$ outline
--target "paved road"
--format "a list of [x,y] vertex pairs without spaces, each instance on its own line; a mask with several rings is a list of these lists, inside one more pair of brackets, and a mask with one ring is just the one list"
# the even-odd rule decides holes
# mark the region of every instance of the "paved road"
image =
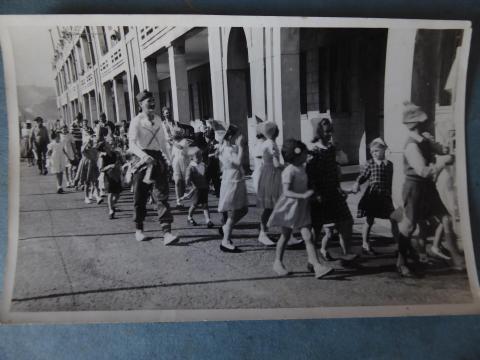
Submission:
[[[466,273],[451,272],[441,263],[434,264],[423,279],[401,279],[394,271],[394,245],[384,222],[373,228],[374,246],[381,254],[374,258],[361,257],[353,267],[336,271],[323,280],[316,280],[306,270],[306,254],[304,249],[289,250],[286,254],[286,266],[294,274],[282,278],[276,277],[271,268],[275,250],[257,243],[259,211],[254,207],[255,197],[251,196],[249,214],[235,232],[234,242],[244,250],[241,254],[225,254],[219,251],[220,238],[216,229],[208,229],[203,226],[194,227],[187,224],[185,211],[175,211],[173,230],[182,236],[179,245],[164,247],[152,211],[145,225],[146,233],[153,237],[151,241],[139,243],[133,237],[132,196],[128,191],[123,191],[119,204],[118,219],[108,220],[106,205],[84,204],[82,192],[70,192],[60,195],[55,193],[54,176],[38,176],[35,169],[21,166],[20,222],[17,266],[12,311],[164,309],[215,309],[376,305],[449,303],[468,302],[471,298]],[[359,252],[360,242],[358,222],[355,226],[354,250]],[[331,254],[338,254],[338,244],[332,244]],[[212,219],[218,224],[221,217],[215,212]],[[352,210],[359,197],[351,196]],[[216,200],[212,196],[210,206],[215,210]],[[197,219],[201,221],[203,217],[199,212]]]

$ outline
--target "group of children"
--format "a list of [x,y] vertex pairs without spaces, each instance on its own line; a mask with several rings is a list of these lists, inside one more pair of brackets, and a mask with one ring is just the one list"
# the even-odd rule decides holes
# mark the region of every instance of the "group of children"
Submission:
[[[332,271],[329,261],[333,260],[328,251],[328,242],[338,236],[344,260],[353,260],[357,255],[349,250],[353,224],[353,218],[346,201],[348,193],[358,193],[362,184],[368,184],[358,205],[357,218],[366,218],[362,233],[362,254],[371,256],[376,254],[369,241],[369,234],[376,218],[391,220],[393,237],[399,242],[397,269],[401,276],[412,276],[407,259],[415,258],[410,239],[417,224],[421,227],[431,217],[437,215],[441,218],[436,242],[431,250],[441,258],[450,259],[438,245],[442,231],[446,235],[450,253],[458,260],[457,253],[452,244],[452,221],[445,211],[438,212],[439,200],[431,188],[436,186],[433,181],[427,182],[419,179],[429,179],[448,165],[448,160],[436,165],[430,147],[434,143],[425,136],[416,140],[428,170],[417,170],[414,165],[406,193],[404,188],[404,207],[395,210],[392,199],[393,164],[384,156],[387,146],[381,138],[374,139],[368,146],[371,156],[350,190],[342,189],[340,185],[340,170],[337,161],[337,151],[332,141],[333,127],[329,119],[312,119],[314,138],[310,149],[299,140],[286,139],[280,150],[276,142],[280,129],[272,122],[262,122],[257,126],[258,142],[255,152],[255,170],[252,177],[256,194],[256,204],[261,211],[258,241],[266,246],[277,246],[272,270],[280,276],[289,274],[283,263],[285,247],[304,241],[308,257],[307,268],[319,279]],[[222,225],[218,228],[222,238],[220,250],[227,253],[237,253],[242,251],[232,243],[232,230],[247,213],[249,204],[244,170],[245,146],[243,137],[236,126],[230,125],[226,131],[216,131],[211,121],[201,134],[194,134],[186,127],[169,121],[167,112],[164,121],[168,142],[165,152],[171,169],[171,179],[175,184],[176,204],[182,208],[184,201],[191,200],[187,220],[190,225],[197,226],[193,215],[198,208],[203,211],[206,226],[211,229],[214,225],[210,216],[208,201],[211,185],[218,200],[218,212],[222,214]],[[52,172],[57,174],[58,191],[62,192],[62,174],[66,172],[69,186],[84,186],[86,204],[92,202],[92,194],[97,195],[97,204],[102,201],[100,188],[107,193],[109,217],[114,219],[115,205],[123,186],[122,169],[130,166],[125,153],[115,147],[114,135],[98,142],[94,133],[88,129],[81,148],[81,154],[77,154],[68,128],[64,126],[62,134],[53,134],[48,150]],[[420,137],[419,126],[425,119],[418,115],[419,108],[409,104],[410,109],[404,113],[404,123]],[[281,227],[281,236],[276,243],[267,235],[270,227]],[[418,208],[425,207],[419,201],[435,199],[437,208],[430,208],[419,214]],[[303,240],[292,238],[293,231],[299,231]],[[321,242],[319,257],[316,250],[316,242]],[[422,175],[415,175],[413,171],[423,171]],[[221,132],[220,142],[215,138]],[[406,155],[406,163],[412,160]],[[410,138],[416,139],[412,133]]]

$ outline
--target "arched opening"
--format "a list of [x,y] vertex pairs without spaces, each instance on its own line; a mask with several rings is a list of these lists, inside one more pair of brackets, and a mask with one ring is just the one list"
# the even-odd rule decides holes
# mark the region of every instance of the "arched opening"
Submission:
[[228,93],[229,115],[230,123],[236,125],[245,138],[247,148],[245,152],[244,167],[247,173],[250,173],[249,163],[248,138],[248,117],[251,117],[251,101],[250,78],[250,68],[248,58],[248,51],[245,33],[243,28],[232,28],[229,36],[227,54],[227,79]]
[[137,102],[136,99],[137,94],[141,91],[140,90],[138,79],[136,75],[134,77],[133,85],[134,95],[133,93],[134,103],[134,111],[136,116],[139,112],[139,107]]

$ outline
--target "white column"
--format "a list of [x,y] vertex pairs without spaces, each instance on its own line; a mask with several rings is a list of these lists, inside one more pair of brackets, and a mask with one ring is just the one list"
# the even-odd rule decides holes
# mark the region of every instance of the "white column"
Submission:
[[265,99],[265,85],[264,62],[264,48],[265,46],[263,36],[264,32],[264,28],[253,28],[250,29],[252,37],[251,47],[249,49],[249,54],[251,89],[252,111],[252,117],[258,116],[264,119],[266,118]]
[[390,159],[394,164],[393,191],[392,195],[395,206],[402,205],[401,196],[402,185],[404,180],[403,167],[403,155],[404,145],[408,135],[408,129],[402,124],[403,117],[404,101],[410,101],[411,95],[413,63],[414,57],[416,29],[389,29],[388,33],[386,57],[385,74],[384,117],[384,129],[385,139],[390,151]]
[[173,44],[168,48],[170,76],[172,95],[173,115],[175,120],[187,124],[190,122],[189,111],[189,103],[188,80],[186,63],[185,50],[184,44]]
[[117,118],[117,122],[121,122],[123,120],[127,120],[126,108],[124,91],[123,88],[123,82],[122,80],[114,79],[113,82],[114,95],[115,101]]
[[297,28],[274,28],[272,29],[267,29],[267,87],[267,104],[268,120],[275,122],[279,128],[279,143],[288,138],[301,139],[300,112],[300,91],[299,66],[300,30]]
[[225,109],[224,82],[223,62],[227,60],[223,57],[221,28],[217,27],[208,27],[208,43],[209,53],[210,73],[211,79],[213,116],[215,120],[226,122]]

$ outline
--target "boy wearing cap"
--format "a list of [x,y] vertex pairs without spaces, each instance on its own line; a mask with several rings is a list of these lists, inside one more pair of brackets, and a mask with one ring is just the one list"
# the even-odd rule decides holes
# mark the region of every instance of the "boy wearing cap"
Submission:
[[[399,253],[397,261],[397,268],[400,275],[408,277],[413,275],[407,265],[407,258],[412,255],[411,237],[417,225],[434,216],[441,218],[446,230],[445,237],[456,263],[462,262],[453,243],[453,234],[447,210],[441,200],[435,184],[435,179],[445,166],[453,162],[453,156],[447,154],[449,149],[442,149],[437,146],[429,139],[422,134],[421,129],[422,125],[427,119],[427,115],[417,106],[410,102],[404,102],[403,122],[409,130],[409,136],[404,147],[404,166],[405,180],[402,192],[404,211],[404,215],[399,223]],[[434,155],[446,155],[436,159]]]
[[46,165],[47,147],[50,141],[48,130],[43,124],[43,119],[40,117],[36,117],[34,121],[36,122],[36,127],[32,131],[30,137],[30,141],[32,145],[33,150],[36,155],[38,168],[41,175],[46,175],[47,173]]
[[171,224],[173,220],[168,202],[169,187],[168,180],[168,165],[165,156],[166,139],[162,128],[162,122],[160,117],[154,113],[155,105],[155,101],[151,92],[144,90],[137,95],[137,100],[141,108],[141,112],[133,119],[130,125],[128,135],[130,152],[139,158],[134,175],[134,221],[136,225],[136,241],[142,241],[146,239],[143,233],[143,224],[146,214],[146,205],[152,185],[144,182],[145,174],[149,165],[153,165],[151,179],[154,181],[152,194],[156,201],[159,220],[164,234],[164,244],[168,245],[178,241],[178,236],[171,233]]

